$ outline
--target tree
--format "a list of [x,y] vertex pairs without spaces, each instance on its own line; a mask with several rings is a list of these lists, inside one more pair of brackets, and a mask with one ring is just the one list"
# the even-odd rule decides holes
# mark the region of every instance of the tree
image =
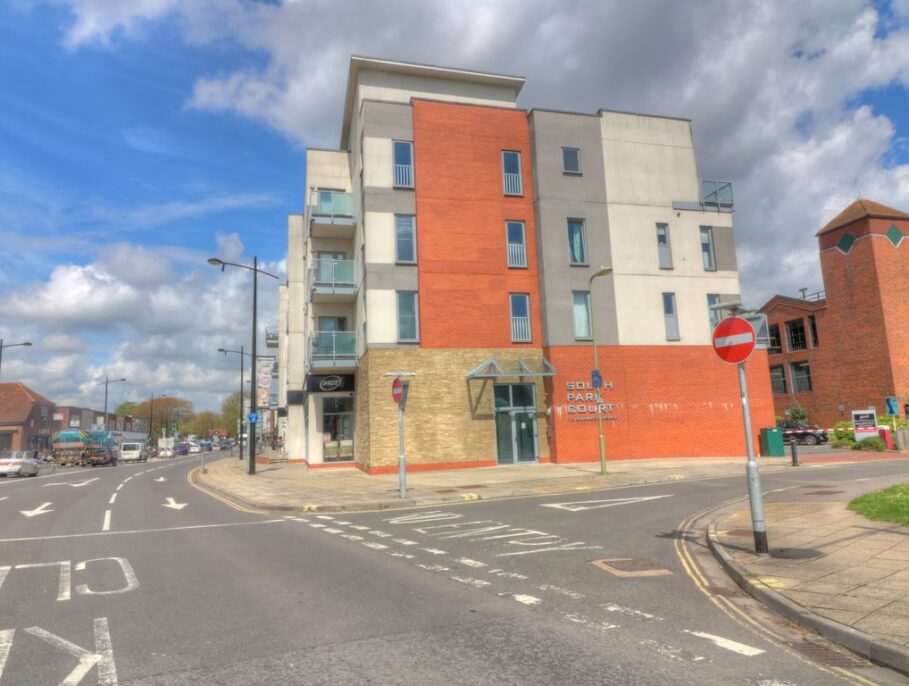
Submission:
[[184,433],[205,437],[209,437],[211,429],[218,428],[221,424],[221,418],[219,414],[211,411],[205,411],[195,414],[186,419],[181,425]]
[[236,432],[239,419],[241,415],[240,400],[240,391],[229,394],[222,402],[221,409],[221,426],[226,429],[229,436],[236,436]]
[[145,400],[136,405],[133,416],[150,420],[149,435],[160,437],[165,423],[168,423],[167,434],[171,434],[175,415],[178,411],[181,428],[186,418],[190,417],[195,413],[191,401],[171,396],[155,396],[152,409],[151,399]]
[[114,414],[117,416],[133,416],[133,414],[137,405],[134,401],[124,401],[119,404],[114,410]]

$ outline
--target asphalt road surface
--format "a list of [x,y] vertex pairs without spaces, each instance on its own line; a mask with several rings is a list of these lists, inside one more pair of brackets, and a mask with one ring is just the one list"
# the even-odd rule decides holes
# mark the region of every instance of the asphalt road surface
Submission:
[[[739,593],[705,550],[698,513],[745,494],[745,477],[710,479],[411,510],[342,515],[312,514],[289,516],[242,511],[192,487],[186,476],[200,461],[194,456],[161,462],[63,471],[48,477],[0,480],[0,684],[548,684],[737,684],[759,686],[909,683],[901,676],[834,649],[819,638],[798,632]],[[800,498],[798,486],[835,485],[860,491],[907,480],[905,460],[765,474],[767,497]]]

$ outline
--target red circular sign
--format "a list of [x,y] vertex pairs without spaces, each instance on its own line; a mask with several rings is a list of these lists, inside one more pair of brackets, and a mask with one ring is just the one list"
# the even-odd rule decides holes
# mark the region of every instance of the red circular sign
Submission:
[[713,347],[717,354],[723,361],[736,364],[745,361],[754,350],[756,342],[756,335],[753,327],[748,321],[740,317],[730,317],[721,321],[716,327],[713,333]]
[[400,404],[403,394],[403,384],[400,378],[395,378],[392,385],[392,397],[395,403]]

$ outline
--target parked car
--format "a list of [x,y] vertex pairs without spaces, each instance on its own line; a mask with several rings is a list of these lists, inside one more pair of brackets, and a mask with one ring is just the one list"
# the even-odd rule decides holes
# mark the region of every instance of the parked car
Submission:
[[136,461],[138,462],[147,461],[148,458],[148,454],[143,444],[139,442],[125,442],[120,445],[120,450],[119,459],[122,461]]
[[0,455],[0,476],[37,476],[38,464],[35,459],[29,456],[30,453],[26,451],[14,451]]
[[190,451],[189,448],[189,444],[181,443],[176,446],[174,450],[175,456],[183,456],[188,455]]
[[818,427],[808,425],[806,422],[798,420],[778,420],[777,425],[781,432],[785,442],[796,442],[807,445],[816,445],[827,442],[828,438],[827,433]]

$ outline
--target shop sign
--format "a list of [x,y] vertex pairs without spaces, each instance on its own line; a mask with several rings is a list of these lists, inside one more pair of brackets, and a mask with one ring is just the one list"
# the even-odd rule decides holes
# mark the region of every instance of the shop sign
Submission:
[[344,374],[340,375],[311,375],[307,377],[307,392],[312,393],[326,392],[353,391],[355,388],[355,377],[351,374]]

